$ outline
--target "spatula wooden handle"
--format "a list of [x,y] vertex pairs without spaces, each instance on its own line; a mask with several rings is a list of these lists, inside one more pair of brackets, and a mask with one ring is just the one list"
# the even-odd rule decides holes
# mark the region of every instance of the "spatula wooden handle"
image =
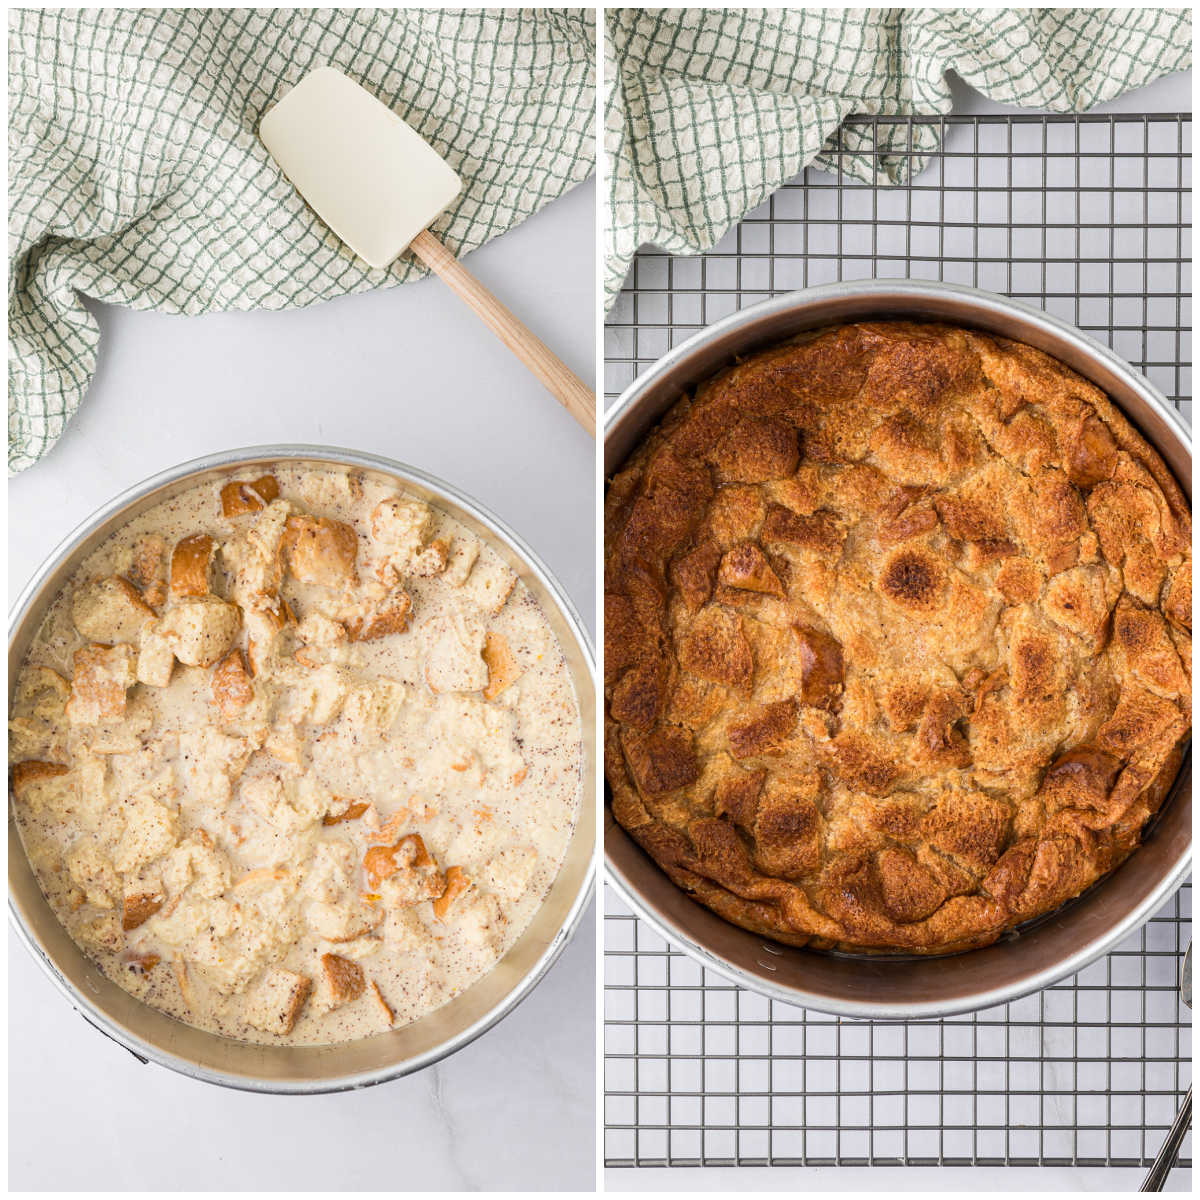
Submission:
[[501,340],[537,377],[591,435],[595,437],[595,394],[556,355],[469,273],[435,235],[426,230],[418,234],[410,244],[410,250],[464,300]]

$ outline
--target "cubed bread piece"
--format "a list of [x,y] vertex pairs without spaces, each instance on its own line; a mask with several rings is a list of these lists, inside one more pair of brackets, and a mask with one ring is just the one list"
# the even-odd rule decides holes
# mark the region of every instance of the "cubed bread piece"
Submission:
[[165,687],[169,685],[173,671],[175,660],[175,654],[171,640],[163,634],[157,622],[144,628],[140,633],[136,672],[136,682],[155,687]]
[[445,569],[442,574],[442,579],[452,587],[460,587],[466,582],[478,557],[480,550],[480,543],[473,538],[456,536],[453,540]]
[[488,890],[511,901],[519,899],[527,890],[538,864],[539,858],[537,850],[532,845],[510,845],[503,849],[485,864],[481,880]]
[[291,1032],[309,996],[312,985],[312,978],[280,968],[273,968],[268,970],[248,996],[244,1015],[247,1023],[264,1032],[284,1036]]
[[430,506],[420,501],[396,495],[381,501],[371,513],[371,531],[378,550],[387,562],[402,570],[424,547],[433,530],[433,514]]
[[284,566],[282,544],[286,524],[295,509],[287,500],[277,499],[239,525],[234,534],[221,544],[221,564],[229,579],[229,596],[244,607],[254,607],[264,598],[276,601],[283,580]]
[[104,721],[121,719],[125,714],[127,689],[135,682],[133,652],[129,645],[123,643],[116,645],[91,645],[77,650],[73,656],[74,667],[70,695],[65,710],[68,721],[74,725],[94,725]]
[[159,624],[159,631],[169,639],[176,657],[185,665],[206,667],[215,665],[231,648],[241,626],[241,612],[236,605],[212,595],[182,599],[170,609]]
[[360,965],[336,954],[326,953],[321,956],[320,961],[323,974],[323,989],[328,1007],[335,1008],[357,999],[363,994],[365,987],[365,975]]
[[330,519],[294,514],[287,519],[281,544],[285,564],[292,575],[301,582],[332,588],[341,589],[355,582],[357,578],[356,567],[358,540],[355,530],[347,524]]
[[231,481],[223,486],[220,493],[222,515],[229,518],[259,511],[279,497],[279,485],[273,476],[267,475],[253,481]]
[[487,686],[489,677],[488,666],[483,656],[487,633],[481,623],[458,617],[435,618],[423,627],[428,645],[424,671],[427,684],[435,693],[480,691]]
[[50,762],[32,761],[18,764],[13,768],[12,791],[15,801],[27,808],[32,815],[56,825],[78,822],[83,828],[95,829],[108,803],[105,787],[105,762],[103,758],[93,756],[83,760],[74,770]]
[[173,597],[187,597],[204,596],[211,592],[211,574],[216,552],[216,544],[211,536],[201,533],[181,539],[176,545],[172,554],[170,578],[170,592]]
[[67,757],[65,707],[70,691],[67,681],[55,671],[44,667],[28,666],[21,672],[11,712],[9,751],[10,759],[51,759]]
[[471,881],[460,866],[453,866],[448,868],[445,875],[446,885],[442,895],[433,901],[432,907],[435,917],[440,921],[444,921],[448,913],[457,899],[467,892],[471,886]]
[[134,872],[170,851],[178,841],[178,820],[175,812],[157,800],[144,796],[126,802],[120,807],[125,819],[124,830],[117,842],[113,855],[113,865],[122,875]]
[[70,689],[66,680],[53,669],[37,666],[27,666],[21,673],[14,710],[25,716],[33,716],[56,720],[63,716]]
[[510,686],[520,674],[520,670],[507,640],[503,635],[487,632],[483,654],[488,673],[487,685],[484,690],[484,698],[490,700],[494,699]]
[[212,681],[212,700],[220,721],[227,722],[235,720],[239,713],[254,699],[254,689],[240,650],[234,649],[217,663],[213,670]]
[[332,647],[347,640],[347,629],[342,623],[317,610],[312,610],[306,614],[296,627],[296,638],[306,645],[324,648]]
[[382,923],[386,914],[383,909],[360,901],[356,895],[336,901],[316,900],[309,904],[306,914],[307,924],[318,936],[331,943],[344,943],[359,938],[375,929]]
[[323,825],[327,827],[341,823],[358,819],[364,815],[370,806],[366,801],[348,801],[343,797],[335,796],[333,799],[338,808],[325,814],[322,820]]
[[373,845],[366,852],[363,864],[370,890],[381,892],[389,905],[406,905],[438,897],[445,891],[445,879],[419,834],[411,834],[401,838],[393,845]]
[[264,597],[260,597],[259,602],[243,609],[243,619],[246,631],[248,668],[252,676],[260,675],[269,662],[281,652],[286,633],[296,630],[295,617],[287,603],[281,600],[271,603]]
[[439,538],[434,540],[412,557],[410,564],[411,573],[419,577],[426,578],[438,575],[445,571],[449,560],[449,543],[444,539]]
[[474,889],[455,906],[452,913],[457,937],[468,946],[486,947],[497,953],[502,947],[508,922],[497,898],[492,894]]
[[93,755],[123,755],[136,753],[143,746],[143,739],[154,723],[154,714],[144,699],[134,695],[127,704],[125,715],[119,721],[105,722],[80,732],[80,740]]
[[141,629],[155,619],[155,614],[134,586],[126,580],[116,576],[94,580],[77,590],[72,600],[72,618],[78,632],[92,641],[105,644],[124,643],[136,643]]
[[405,591],[396,589],[390,593],[363,617],[352,622],[349,626],[350,638],[355,641],[370,641],[394,634],[407,632],[412,605],[411,599]]
[[128,573],[128,578],[141,593],[144,601],[156,610],[166,601],[168,576],[167,543],[159,534],[149,534],[139,538],[133,547],[131,564]]
[[123,929],[128,932],[138,928],[163,907],[166,897],[160,888],[156,891],[140,891],[124,895],[123,916]]
[[26,802],[35,793],[47,785],[52,780],[59,779],[69,773],[69,768],[59,764],[37,761],[26,761],[14,765],[12,769],[12,790],[14,798],[19,802]]
[[77,940],[87,949],[104,953],[116,953],[124,946],[124,937],[120,920],[114,912],[106,912],[83,922],[74,928],[73,933]]
[[227,855],[217,847],[205,830],[195,829],[165,856],[161,869],[161,883],[173,897],[189,888],[192,896],[203,899],[212,899],[220,896],[231,887],[232,865]]
[[494,616],[500,612],[516,584],[517,577],[513,571],[492,555],[476,561],[462,589],[464,594],[486,613]]
[[70,878],[83,892],[88,903],[101,909],[110,910],[114,908],[115,899],[121,892],[121,883],[110,861],[94,841],[85,837],[75,844],[67,854],[66,865]]

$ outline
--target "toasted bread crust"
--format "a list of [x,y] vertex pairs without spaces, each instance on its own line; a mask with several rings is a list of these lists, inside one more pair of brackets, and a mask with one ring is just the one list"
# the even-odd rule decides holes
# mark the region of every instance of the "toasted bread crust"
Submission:
[[129,581],[141,592],[144,602],[156,610],[166,601],[168,578],[167,545],[161,535],[149,534],[139,539],[135,547],[128,575]]
[[737,925],[790,944],[888,952],[942,953],[981,945],[1069,900],[1129,856],[1176,775],[1190,724],[1190,510],[1167,466],[1100,391],[1046,355],[1017,343],[953,327],[881,321],[828,329],[749,357],[679,401],[610,483],[605,519],[606,761],[615,817],[684,891]]
[[356,564],[358,548],[358,536],[351,526],[329,518],[294,515],[287,518],[280,550],[293,577],[303,582],[334,588],[344,588],[357,580]]
[[471,881],[459,865],[447,868],[445,875],[445,889],[441,895],[432,902],[433,913],[438,920],[444,920],[454,902],[471,887]]
[[123,929],[127,932],[138,928],[163,907],[166,898],[164,893],[160,892],[146,892],[125,896],[123,907]]
[[408,631],[412,602],[406,591],[396,590],[391,593],[362,618],[352,621],[346,629],[351,641],[371,641]]
[[14,764],[11,772],[13,796],[19,801],[24,798],[29,788],[46,779],[55,778],[68,774],[70,768],[59,764],[31,760]]
[[322,954],[320,961],[332,1003],[336,1006],[353,1001],[361,996],[365,989],[365,977],[362,967],[357,963],[332,953]]
[[177,597],[193,597],[207,595],[210,591],[210,573],[216,549],[214,539],[208,534],[195,534],[180,540],[174,548],[171,559],[170,582],[171,595]]
[[260,511],[280,496],[278,483],[273,476],[267,475],[253,481],[232,481],[223,486],[220,492],[220,498],[223,516],[229,518]]
[[213,667],[211,686],[213,704],[221,721],[226,722],[235,720],[238,715],[254,698],[254,688],[241,650],[233,649]]
[[118,720],[125,715],[127,692],[134,682],[134,659],[131,647],[122,643],[114,645],[89,645],[74,651],[70,696],[66,706],[67,719],[73,724],[94,725],[104,721]]
[[507,640],[503,635],[487,632],[482,656],[488,668],[488,682],[483,692],[485,699],[490,700],[494,699],[510,686],[521,673],[515,657]]
[[390,1026],[395,1023],[395,1013],[384,997],[376,981],[371,980],[369,985],[371,993],[378,1005],[387,1024]]

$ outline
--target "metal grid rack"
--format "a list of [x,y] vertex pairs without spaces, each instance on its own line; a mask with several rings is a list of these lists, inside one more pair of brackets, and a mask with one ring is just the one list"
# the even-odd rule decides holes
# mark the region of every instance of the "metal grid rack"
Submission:
[[[607,1166],[758,1165],[1139,1166],[1151,1162],[1190,1082],[1190,1015],[1177,996],[1178,968],[1190,937],[1191,889],[1188,883],[1152,920],[1105,959],[1035,997],[960,1017],[904,1025],[836,1019],[762,998],[706,972],[669,946],[605,889],[605,1158]],[[606,389],[613,398],[667,350],[724,315],[777,293],[827,282],[873,277],[925,278],[969,284],[1027,300],[1091,333],[1145,373],[1190,418],[1190,116],[1034,116],[1005,117],[867,118],[856,120],[834,158],[921,150],[935,132],[943,145],[922,172],[895,186],[875,186],[811,168],[785,186],[702,257],[673,259],[653,250],[641,253],[606,325]],[[1180,1160],[1190,1165],[1190,1134]]]

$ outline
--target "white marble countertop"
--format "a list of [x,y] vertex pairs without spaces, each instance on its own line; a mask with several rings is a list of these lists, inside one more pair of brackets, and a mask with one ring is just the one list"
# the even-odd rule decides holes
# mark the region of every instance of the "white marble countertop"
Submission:
[[[554,570],[594,633],[594,443],[461,303],[435,279],[300,310],[179,317],[100,307],[103,340],[98,374],[78,416],[48,457],[9,483],[9,585],[14,597],[48,552],[94,509],[126,486],[187,458],[256,443],[311,442],[362,448],[415,464],[462,487],[515,527]],[[513,1014],[465,1050],[420,1074],[356,1093],[300,1098],[249,1095],[200,1084],[135,1059],[91,1029],[70,1009],[10,933],[9,1184],[12,1189],[227,1190],[591,1189],[595,1165],[595,934],[593,909],[551,973]],[[594,184],[588,182],[468,258],[468,265],[586,380],[594,378]]]

